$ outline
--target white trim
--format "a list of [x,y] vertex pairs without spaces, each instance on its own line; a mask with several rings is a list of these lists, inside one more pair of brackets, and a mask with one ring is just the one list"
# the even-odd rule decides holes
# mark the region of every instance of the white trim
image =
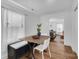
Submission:
[[68,44],[65,44],[63,45],[70,46],[74,52],[78,55],[78,53],[74,48],[72,45]]
[[29,8],[27,8],[22,5],[21,4],[16,2],[12,0],[7,0],[10,2],[22,8],[27,11],[33,12],[33,13],[35,12],[31,10],[32,8],[27,7]]
[[3,56],[2,54],[1,59],[7,59],[8,57],[6,54],[4,55]]

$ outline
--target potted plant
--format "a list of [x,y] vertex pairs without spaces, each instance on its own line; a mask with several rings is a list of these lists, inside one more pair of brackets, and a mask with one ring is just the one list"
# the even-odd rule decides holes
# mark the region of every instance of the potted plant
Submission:
[[41,36],[41,24],[37,24],[37,35],[40,36]]

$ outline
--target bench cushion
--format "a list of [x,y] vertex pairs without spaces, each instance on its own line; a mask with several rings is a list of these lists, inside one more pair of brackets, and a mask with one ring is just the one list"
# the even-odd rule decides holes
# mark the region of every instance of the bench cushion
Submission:
[[23,46],[29,43],[26,41],[22,41],[11,45],[10,46],[15,49],[18,49]]

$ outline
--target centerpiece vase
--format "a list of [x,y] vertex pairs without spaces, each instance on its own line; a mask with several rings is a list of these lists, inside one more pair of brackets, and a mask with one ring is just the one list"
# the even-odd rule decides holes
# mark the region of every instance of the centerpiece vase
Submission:
[[40,36],[41,36],[41,32],[38,32],[37,35]]

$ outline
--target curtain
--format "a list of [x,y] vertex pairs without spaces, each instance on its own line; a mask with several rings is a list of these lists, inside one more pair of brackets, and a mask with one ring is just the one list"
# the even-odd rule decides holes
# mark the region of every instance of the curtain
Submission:
[[7,56],[7,45],[16,41],[20,41],[18,40],[23,37],[24,35],[25,37],[25,25],[24,27],[25,23],[25,16],[23,15],[12,11],[2,7],[1,10],[1,26],[2,24],[1,28],[2,26],[1,31],[1,36],[2,34],[1,43],[1,50],[2,48],[1,55],[2,53],[1,59],[8,59],[6,58]]
[[2,53],[1,59],[6,59],[7,53],[7,24],[6,26],[7,20],[6,21],[7,17],[6,16],[7,10],[3,8],[1,8],[1,55]]
[[8,42],[14,41],[13,42],[17,41],[25,35],[24,32],[25,34],[24,25],[25,16],[11,11],[9,9],[7,13],[8,17],[7,15],[8,19],[8,22],[7,20],[8,24]]

